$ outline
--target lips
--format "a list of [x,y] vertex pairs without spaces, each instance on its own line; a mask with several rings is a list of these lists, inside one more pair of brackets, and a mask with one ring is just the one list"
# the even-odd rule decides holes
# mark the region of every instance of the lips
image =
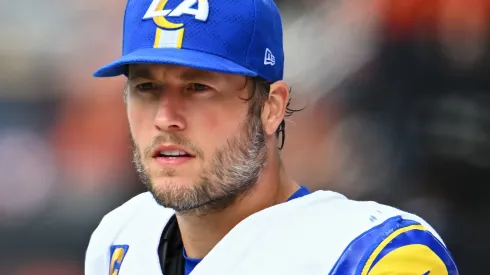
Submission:
[[185,148],[180,146],[172,145],[162,145],[157,148],[153,151],[152,156],[154,158],[180,158],[184,157],[188,158],[191,157],[195,157],[195,155],[194,155]]

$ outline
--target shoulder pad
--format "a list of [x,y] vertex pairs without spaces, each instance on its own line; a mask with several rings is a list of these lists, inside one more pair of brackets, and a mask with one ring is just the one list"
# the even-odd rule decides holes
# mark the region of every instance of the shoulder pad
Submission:
[[172,216],[173,210],[163,208],[157,204],[150,192],[146,192],[136,196],[107,214],[103,218],[92,234],[90,238],[85,257],[85,275],[92,275],[101,274],[101,270],[116,270],[118,267],[117,263],[121,263],[130,246],[126,245],[113,245],[114,240],[127,229],[127,225],[132,223],[137,224],[141,224],[146,220],[150,220],[155,217],[166,216]]
[[146,205],[154,203],[151,193],[147,192],[137,195],[105,215],[94,232],[95,235],[99,231],[105,231],[105,227],[106,228],[110,227],[111,231],[114,230],[114,227],[118,227],[117,225],[121,226],[129,220],[140,209]]
[[458,275],[458,270],[450,253],[440,239],[420,223],[413,220],[405,219],[400,216],[395,216],[376,226],[365,232],[352,241],[347,247],[339,259],[330,273],[330,275],[346,274],[367,275],[395,274],[414,275]]

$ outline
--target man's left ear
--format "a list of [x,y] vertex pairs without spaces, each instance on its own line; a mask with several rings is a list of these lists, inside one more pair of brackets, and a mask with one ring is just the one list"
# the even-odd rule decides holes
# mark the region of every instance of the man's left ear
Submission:
[[287,84],[283,81],[278,81],[270,85],[270,90],[268,99],[265,102],[261,118],[263,124],[264,130],[267,135],[273,135],[276,131],[280,124],[284,118],[289,97],[289,90]]

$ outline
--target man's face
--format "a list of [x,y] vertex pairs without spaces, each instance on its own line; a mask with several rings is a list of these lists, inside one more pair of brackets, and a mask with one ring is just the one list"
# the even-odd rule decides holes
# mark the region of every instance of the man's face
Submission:
[[250,98],[253,83],[242,76],[217,73],[170,65],[147,65],[139,64],[130,66],[128,83],[127,110],[134,151],[134,160],[141,178],[158,202],[166,207],[172,208],[179,212],[220,210],[228,206],[253,186],[258,179],[264,167],[267,157],[266,139],[259,113],[251,111],[250,102],[243,99]]

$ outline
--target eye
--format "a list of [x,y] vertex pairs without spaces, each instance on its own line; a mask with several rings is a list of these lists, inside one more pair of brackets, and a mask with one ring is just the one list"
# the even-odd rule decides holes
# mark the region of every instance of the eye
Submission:
[[148,82],[146,83],[139,84],[135,86],[135,90],[138,92],[152,92],[157,90],[159,88],[154,83]]
[[211,89],[209,86],[203,84],[197,83],[193,83],[189,85],[188,89],[194,91],[199,92],[203,92],[207,91]]

